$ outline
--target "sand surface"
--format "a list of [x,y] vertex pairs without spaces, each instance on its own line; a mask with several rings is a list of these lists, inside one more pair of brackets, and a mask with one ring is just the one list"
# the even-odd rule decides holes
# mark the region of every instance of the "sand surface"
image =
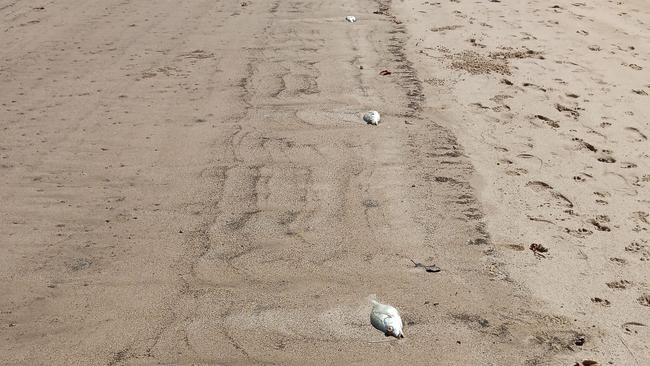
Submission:
[[[378,1],[361,0],[247,1],[62,1],[0,0],[0,361],[1,365],[282,364],[572,365],[586,359],[617,365],[650,364],[650,142],[650,5],[642,1]],[[370,294],[400,309],[407,338],[391,342],[369,324]],[[360,116],[372,109],[382,112],[379,127],[364,125]],[[438,265],[443,271],[429,274],[411,261]],[[531,243],[545,247],[547,252],[533,253]],[[345,15],[356,15],[358,22],[346,23]]]

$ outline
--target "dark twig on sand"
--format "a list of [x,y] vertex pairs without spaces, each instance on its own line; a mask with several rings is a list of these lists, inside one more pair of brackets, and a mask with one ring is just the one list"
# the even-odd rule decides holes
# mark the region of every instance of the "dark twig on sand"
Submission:
[[442,271],[441,270],[438,266],[434,265],[436,264],[427,265],[421,264],[423,263],[416,262],[411,259],[410,259],[416,268],[424,268],[426,272],[434,273]]

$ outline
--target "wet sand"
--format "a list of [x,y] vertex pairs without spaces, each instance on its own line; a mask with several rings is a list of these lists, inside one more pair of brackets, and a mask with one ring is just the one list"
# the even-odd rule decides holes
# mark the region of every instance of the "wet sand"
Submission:
[[[154,4],[128,1],[38,3],[25,0],[0,3],[3,32],[0,36],[0,294],[0,364],[332,364],[414,363],[419,364],[572,364],[587,358],[622,365],[647,363],[649,331],[650,320],[648,278],[648,98],[650,79],[646,81],[649,9],[643,2],[567,4],[530,3],[522,8],[503,2],[273,1],[158,1]],[[369,324],[370,294],[399,308],[404,319],[406,339],[390,342]],[[367,110],[380,110],[383,122],[375,128],[360,120]],[[411,261],[441,266],[441,273],[426,273]],[[528,246],[541,243],[549,252],[534,254]],[[357,23],[345,22],[345,15],[356,15]]]

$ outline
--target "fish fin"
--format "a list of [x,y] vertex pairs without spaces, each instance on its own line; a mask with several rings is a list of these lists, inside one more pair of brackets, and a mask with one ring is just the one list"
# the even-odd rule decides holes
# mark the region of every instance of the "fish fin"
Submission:
[[377,301],[377,296],[374,294],[372,294],[368,296],[368,300],[372,305],[376,305],[379,304],[378,299]]

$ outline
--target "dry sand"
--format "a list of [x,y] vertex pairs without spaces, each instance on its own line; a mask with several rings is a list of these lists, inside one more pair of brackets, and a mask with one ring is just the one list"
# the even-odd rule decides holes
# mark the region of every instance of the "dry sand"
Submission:
[[[650,19],[650,6],[640,0],[619,2],[465,1],[219,1],[2,1],[0,5],[0,355],[1,364],[293,364],[572,365],[587,358],[617,365],[644,365],[650,363],[649,212]],[[405,321],[406,339],[390,342],[369,325],[370,293],[399,308]],[[364,125],[360,115],[373,108],[383,113],[380,127]],[[437,264],[444,271],[427,274],[410,261]],[[549,250],[536,256],[528,247],[535,242]],[[357,15],[358,23],[346,23],[345,15]]]

